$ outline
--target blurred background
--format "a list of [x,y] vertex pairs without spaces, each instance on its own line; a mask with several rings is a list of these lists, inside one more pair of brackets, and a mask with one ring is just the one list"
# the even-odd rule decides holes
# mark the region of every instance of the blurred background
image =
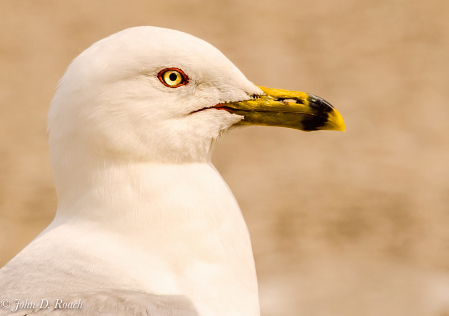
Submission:
[[305,91],[321,96],[336,106],[345,119],[347,133],[325,132],[306,133],[280,128],[249,127],[232,132],[216,150],[213,162],[228,183],[240,204],[251,234],[259,280],[262,315],[372,316],[449,315],[449,1],[445,0],[222,0],[218,1],[76,0],[1,0],[0,6],[0,266],[4,265],[52,221],[56,208],[56,200],[48,154],[46,116],[57,83],[72,59],[93,43],[113,33],[132,26],[149,25],[178,29],[204,39],[220,49],[253,83],[270,87]]

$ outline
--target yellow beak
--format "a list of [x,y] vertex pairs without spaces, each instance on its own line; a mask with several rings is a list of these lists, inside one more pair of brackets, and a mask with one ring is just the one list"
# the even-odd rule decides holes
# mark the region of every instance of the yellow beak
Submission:
[[230,112],[245,117],[237,124],[242,125],[251,125],[274,126],[285,127],[307,131],[324,130],[345,131],[345,126],[343,118],[337,110],[328,102],[314,95],[301,92],[278,89],[274,89],[263,87],[259,87],[264,93],[264,94],[248,100],[236,102],[223,103],[223,107]]

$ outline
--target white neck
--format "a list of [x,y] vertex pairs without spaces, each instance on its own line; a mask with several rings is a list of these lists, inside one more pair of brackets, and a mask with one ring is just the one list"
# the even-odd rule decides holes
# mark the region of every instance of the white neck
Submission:
[[[86,165],[74,167],[72,172],[67,169],[63,176],[56,173],[55,179],[58,196],[58,211],[54,222],[49,230],[62,225],[76,228],[76,233],[86,240],[107,238],[102,241],[105,245],[103,250],[93,249],[98,257],[107,256],[109,261],[117,260],[121,263],[113,269],[122,269],[124,283],[152,294],[186,294],[194,303],[201,315],[259,315],[256,276],[248,231],[238,205],[226,184],[211,163],[167,164],[134,163],[127,164],[115,164],[91,167]],[[103,267],[106,275],[108,269]]]

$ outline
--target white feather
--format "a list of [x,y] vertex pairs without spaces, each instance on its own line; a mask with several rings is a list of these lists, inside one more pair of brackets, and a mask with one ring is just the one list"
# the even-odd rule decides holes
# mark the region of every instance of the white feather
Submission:
[[[249,235],[239,207],[229,189],[210,161],[215,143],[243,117],[215,109],[190,113],[222,102],[248,99],[252,95],[261,93],[223,54],[206,42],[181,32],[153,27],[138,27],[125,30],[95,43],[72,62],[61,81],[51,106],[48,119],[50,153],[58,199],[57,215],[51,225],[0,271],[0,292],[2,297],[40,298],[57,293],[73,298],[90,296],[91,306],[103,302],[104,293],[113,293],[110,298],[118,305],[114,291],[138,292],[149,295],[145,304],[151,304],[151,297],[176,297],[191,303],[192,314],[216,316],[227,315],[259,315],[257,283]],[[164,86],[157,77],[158,72],[167,67],[180,67],[189,77],[189,84],[175,89]],[[97,300],[85,293],[102,293]],[[141,297],[133,303],[143,308]]]

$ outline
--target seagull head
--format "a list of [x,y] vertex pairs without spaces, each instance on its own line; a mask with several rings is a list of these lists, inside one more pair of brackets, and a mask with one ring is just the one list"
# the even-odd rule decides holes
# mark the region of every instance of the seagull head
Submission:
[[97,42],[80,54],[70,65],[60,82],[51,106],[48,118],[50,151],[53,165],[80,155],[115,161],[127,162],[132,161],[170,163],[209,162],[215,144],[224,134],[235,126],[250,125],[282,126],[306,131],[321,130],[345,130],[343,118],[329,103],[318,97],[307,93],[260,87],[249,81],[232,62],[213,46],[202,40],[182,32],[154,27],[136,27],[122,31]]

